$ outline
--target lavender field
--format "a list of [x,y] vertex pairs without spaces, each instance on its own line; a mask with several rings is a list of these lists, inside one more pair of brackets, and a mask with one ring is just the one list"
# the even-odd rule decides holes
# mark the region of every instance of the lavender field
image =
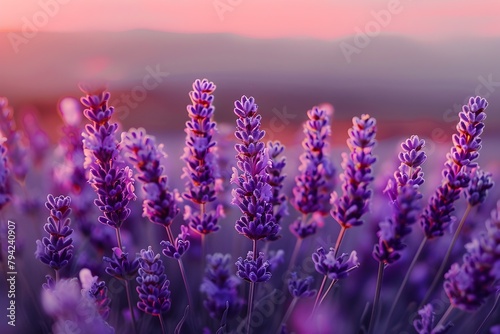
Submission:
[[140,2],[40,0],[19,3],[0,0],[0,323],[0,333],[121,333],[374,334],[500,333],[500,94],[498,1],[364,0],[354,2],[238,0]]
[[[81,85],[82,99],[62,98],[57,109],[62,121],[55,144],[51,142],[46,129],[39,127],[35,114],[24,114],[23,127],[18,127],[7,98],[0,99],[2,141],[2,269],[8,279],[2,296],[14,294],[15,298],[2,299],[4,309],[15,308],[15,315],[3,330],[15,323],[16,332],[73,333],[90,330],[97,333],[212,333],[441,333],[448,332],[473,333],[494,332],[497,315],[500,203],[494,181],[499,165],[492,152],[481,153],[488,112],[495,109],[483,97],[471,97],[459,113],[460,119],[448,144],[433,148],[430,160],[426,153],[426,141],[413,132],[399,144],[396,140],[377,141],[377,119],[367,114],[354,116],[346,135],[347,145],[332,145],[331,135],[335,125],[333,106],[326,104],[314,107],[303,114],[303,131],[282,136],[287,145],[266,139],[265,122],[253,97],[244,96],[234,102],[233,123],[216,123],[216,84],[205,79],[194,81],[185,118],[185,132],[153,135],[143,128],[123,129],[110,102],[112,94],[102,85]],[[268,131],[273,134],[273,125],[267,122]]]

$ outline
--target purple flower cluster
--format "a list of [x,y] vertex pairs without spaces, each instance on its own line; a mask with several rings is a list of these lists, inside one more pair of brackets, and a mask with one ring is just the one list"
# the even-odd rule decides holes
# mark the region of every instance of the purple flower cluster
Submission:
[[120,248],[114,246],[112,258],[107,257],[103,257],[103,261],[108,263],[109,265],[105,270],[107,274],[121,280],[130,280],[136,277],[137,272],[139,267],[139,261],[137,258],[132,261],[128,261],[128,253],[124,253]]
[[353,117],[353,127],[348,130],[349,137],[347,144],[350,150],[350,155],[344,153],[342,165],[344,172],[341,176],[343,194],[340,196],[335,192],[332,193],[331,201],[333,205],[331,213],[332,217],[345,229],[361,225],[363,222],[360,217],[368,211],[368,203],[372,193],[367,186],[373,181],[372,166],[376,160],[372,153],[373,147],[375,146],[376,124],[376,120],[365,113],[361,118]]
[[30,166],[28,159],[29,155],[29,151],[27,147],[26,139],[22,132],[17,129],[13,109],[9,106],[8,101],[5,97],[0,97],[0,134],[6,139],[4,144],[7,149],[7,154],[10,170],[17,181],[22,183],[24,182]]
[[132,172],[128,167],[119,167],[116,160],[119,154],[118,143],[115,137],[118,127],[117,123],[110,123],[110,119],[114,112],[114,108],[107,105],[111,94],[101,89],[98,93],[87,91],[87,96],[80,99],[85,108],[84,113],[85,117],[92,122],[85,127],[86,131],[83,135],[84,150],[86,158],[86,167],[90,166],[90,183],[96,192],[98,197],[95,201],[96,206],[100,209],[103,215],[99,217],[99,222],[118,229],[128,217],[131,211],[127,206],[131,200],[135,200]]
[[173,242],[173,244],[169,241],[161,241],[160,245],[165,248],[161,251],[165,256],[179,260],[184,253],[188,250],[190,246],[190,241],[188,240],[189,234],[189,229],[185,226],[181,224],[181,232]]
[[[305,216],[309,214],[317,213],[321,215],[327,215],[329,208],[329,199],[334,187],[333,176],[335,171],[327,154],[328,150],[328,140],[331,132],[330,123],[330,118],[327,111],[316,107],[307,111],[308,120],[304,125],[304,130],[305,138],[302,143],[304,152],[300,157],[301,164],[299,168],[300,173],[295,179],[296,184],[293,189],[294,199],[292,203],[296,210],[300,212]],[[299,237],[303,238],[315,232],[316,228],[316,221],[312,220],[308,222],[303,219],[298,219],[291,225],[291,231]]]
[[451,322],[445,325],[440,325],[439,327],[433,328],[434,324],[435,313],[433,312],[433,308],[431,304],[428,304],[418,311],[419,319],[414,320],[413,325],[418,334],[445,334],[452,326]]
[[252,251],[249,251],[246,258],[239,257],[236,263],[237,269],[237,274],[240,278],[252,283],[267,282],[271,277],[271,273],[269,267],[270,265],[268,261],[264,261],[264,253],[261,251],[255,259]]
[[144,129],[131,129],[126,133],[122,133],[122,144],[128,158],[132,162],[139,173],[137,177],[143,184],[143,189],[145,194],[145,198],[143,202],[143,216],[147,217],[151,222],[166,227],[170,226],[173,220],[180,211],[178,204],[180,199],[176,190],[170,192],[168,188],[168,179],[164,172],[164,168],[161,164],[161,158],[165,156],[160,146],[156,145],[154,137],[147,135]]
[[352,251],[350,255],[346,253],[344,253],[336,258],[335,251],[332,247],[327,254],[322,246],[316,250],[312,255],[312,259],[315,265],[315,268],[317,272],[333,280],[336,280],[344,278],[348,276],[349,272],[357,268],[359,264],[356,251]]
[[399,252],[406,247],[401,240],[412,231],[411,226],[419,220],[420,216],[422,195],[419,193],[418,188],[424,181],[421,166],[425,161],[426,157],[425,153],[421,151],[425,144],[424,140],[419,139],[418,136],[412,136],[400,145],[404,151],[399,154],[400,164],[398,169],[394,174],[394,180],[389,180],[386,191],[391,199],[391,205],[393,209],[393,216],[384,221],[379,224],[380,229],[377,234],[379,238],[378,244],[376,244],[373,251],[373,255],[376,260],[387,264],[391,264],[398,260],[401,256]]
[[465,191],[465,195],[468,203],[472,207],[483,203],[485,200],[489,190],[494,186],[494,184],[491,173],[487,173],[478,168],[474,170],[474,174],[468,187]]
[[[286,176],[283,171],[286,165],[285,157],[281,156],[284,150],[284,146],[278,141],[273,142],[269,141],[267,144],[267,152],[271,163],[266,170],[269,176],[268,184],[271,186],[272,196],[270,200],[273,207],[273,213],[276,224],[280,224],[282,218],[288,215],[288,210],[286,201],[287,197],[283,192],[283,182]],[[280,237],[276,234],[275,236],[266,238],[270,241],[276,240]]]
[[460,119],[456,128],[459,133],[452,136],[453,146],[447,156],[447,160],[442,173],[443,177],[443,182],[436,190],[424,212],[421,222],[426,238],[431,239],[442,236],[444,231],[453,220],[451,215],[454,210],[454,203],[459,199],[461,191],[469,186],[470,178],[467,168],[473,168],[478,166],[475,161],[479,155],[479,151],[481,148],[481,140],[480,136],[484,128],[484,121],[486,117],[485,110],[488,105],[487,101],[478,96],[469,100],[468,104],[463,106],[462,110],[459,114]]
[[105,321],[109,316],[110,309],[109,305],[111,301],[107,294],[108,290],[106,286],[104,281],[98,281],[98,277],[92,275],[89,269],[83,268],[79,274],[82,285],[82,293],[88,295],[95,303],[97,310]]
[[232,183],[236,184],[237,188],[232,190],[234,204],[239,207],[243,215],[237,220],[235,227],[238,232],[255,241],[275,236],[281,228],[275,221],[271,200],[273,195],[269,180],[267,169],[269,165],[269,158],[262,140],[266,132],[260,129],[261,117],[257,112],[257,105],[252,97],[243,96],[240,101],[236,101],[234,111],[237,117],[237,129],[235,133],[236,137],[241,143],[234,145],[237,152],[237,167],[241,174],[233,167]]
[[69,237],[73,231],[69,226],[71,222],[69,216],[71,213],[70,203],[71,205],[71,198],[62,196],[56,197],[48,195],[45,205],[50,214],[44,227],[45,232],[49,234],[49,237],[45,237],[41,240],[36,240],[37,249],[35,253],[35,257],[48,266],[57,271],[65,267],[73,257],[73,240]]
[[467,252],[463,257],[463,261],[462,265],[454,263],[445,275],[444,289],[453,306],[466,311],[475,311],[484,303],[486,298],[493,294],[499,286],[495,286],[500,278],[500,249],[498,246],[500,243],[500,201],[498,201],[496,210],[492,211],[491,217],[486,223],[487,232],[480,235],[471,242],[466,245]]
[[197,79],[193,84],[193,91],[189,92],[192,104],[187,106],[188,115],[190,119],[186,124],[186,148],[182,157],[186,163],[186,167],[183,168],[183,178],[188,178],[186,185],[186,190],[183,196],[192,202],[200,205],[200,211],[189,216],[190,218],[189,226],[195,231],[201,234],[208,234],[218,230],[217,220],[219,216],[214,212],[206,212],[206,204],[216,200],[216,186],[219,186],[216,150],[216,143],[213,139],[216,123],[212,120],[214,113],[213,101],[214,97],[212,94],[216,87],[214,83],[205,79],[201,80]]
[[305,298],[312,297],[316,294],[316,290],[312,289],[313,277],[311,276],[301,279],[299,279],[296,272],[292,272],[290,278],[288,282],[288,288],[291,295],[295,298]]
[[8,175],[9,177],[9,171],[7,167],[7,150],[4,143],[6,138],[0,138],[0,210],[5,206],[11,201],[11,196],[10,185]]
[[207,255],[207,261],[205,273],[202,283],[199,290],[206,295],[205,299],[203,303],[212,318],[217,320],[221,319],[228,306],[227,318],[231,318],[237,315],[245,303],[238,295],[238,288],[240,281],[236,276],[231,274],[229,267],[231,259],[231,254],[226,254],[216,253],[211,255]]
[[171,308],[170,292],[169,288],[170,282],[164,272],[164,267],[160,258],[160,254],[155,254],[150,245],[147,250],[141,250],[139,261],[140,267],[138,271],[139,275],[136,279],[139,285],[136,289],[140,299],[136,306],[143,312],[156,316],[161,316],[161,314],[166,312]]

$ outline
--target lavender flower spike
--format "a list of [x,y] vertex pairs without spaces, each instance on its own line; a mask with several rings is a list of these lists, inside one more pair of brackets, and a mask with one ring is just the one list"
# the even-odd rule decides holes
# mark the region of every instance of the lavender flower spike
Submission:
[[361,118],[353,117],[353,127],[348,131],[349,137],[347,143],[350,150],[350,155],[344,153],[342,165],[344,172],[341,176],[343,194],[340,197],[336,192],[332,193],[331,201],[333,205],[331,213],[332,217],[345,229],[361,225],[363,222],[360,217],[368,211],[368,205],[372,192],[368,189],[368,185],[373,181],[371,166],[375,163],[376,159],[372,153],[373,147],[375,146],[376,120],[365,113]]
[[[200,206],[200,211],[188,216],[190,219],[189,226],[196,232],[202,234],[207,234],[218,230],[217,220],[219,216],[214,212],[206,212],[206,204],[216,201],[216,192],[220,187],[219,172],[217,166],[216,143],[213,139],[216,123],[212,120],[214,113],[213,101],[214,97],[212,94],[216,87],[213,83],[205,79],[197,80],[193,83],[193,89],[190,93],[192,104],[187,106],[187,109],[190,120],[186,124],[186,146],[182,157],[187,166],[183,168],[183,178],[187,178],[186,189],[183,197]],[[206,223],[207,219],[210,223]]]
[[480,136],[484,128],[484,121],[486,117],[485,110],[488,105],[487,101],[479,96],[470,99],[468,104],[463,106],[462,110],[459,114],[460,120],[456,127],[459,134],[454,134],[452,138],[454,145],[451,150],[447,155],[447,159],[442,173],[443,177],[443,181],[429,201],[428,205],[424,212],[421,223],[427,240],[442,236],[446,227],[455,219],[451,215],[454,210],[454,203],[459,199],[461,191],[469,186],[470,178],[467,169],[477,167],[475,161],[479,155],[479,151],[481,147],[481,140]]
[[268,261],[264,261],[264,253],[260,252],[254,260],[254,255],[252,251],[249,251],[246,258],[239,257],[236,263],[237,269],[237,274],[240,278],[252,283],[267,282],[271,277],[271,273],[269,270],[270,265]]
[[413,323],[414,327],[418,334],[445,334],[452,326],[451,322],[446,324],[446,325],[433,328],[434,324],[435,312],[434,314],[432,304],[428,304],[424,306],[417,312],[421,319],[416,319]]
[[467,200],[470,206],[475,206],[483,203],[485,200],[489,190],[494,186],[494,184],[491,173],[487,173],[478,168],[474,170],[474,174],[468,188],[466,189],[465,194]]
[[73,257],[73,240],[69,237],[73,231],[69,226],[71,222],[69,216],[71,213],[70,203],[71,205],[71,198],[62,196],[54,197],[49,194],[45,206],[50,211],[50,215],[47,219],[47,222],[44,227],[45,232],[49,234],[49,237],[45,237],[41,240],[36,240],[37,248],[35,254],[36,258],[49,266],[56,271],[56,277],[58,277],[58,271],[66,266]]
[[4,138],[0,138],[0,210],[5,206],[11,201],[10,187],[8,175],[9,175],[9,171],[7,167],[7,150],[4,143],[6,139]]
[[[299,168],[300,174],[295,178],[296,184],[293,189],[294,199],[292,203],[296,210],[302,213],[303,218],[309,214],[317,213],[323,216],[327,214],[329,209],[329,197],[334,188],[333,176],[335,171],[328,156],[328,140],[331,132],[330,123],[330,118],[327,111],[316,107],[307,112],[308,120],[304,125],[305,138],[302,143],[304,152],[300,157],[301,164]],[[313,218],[309,223],[303,219],[297,219],[290,227],[291,231],[299,237],[303,238],[316,231],[316,223]]]
[[[285,147],[278,141],[273,142],[269,141],[267,144],[268,155],[271,162],[266,171],[269,175],[269,181],[272,191],[271,203],[272,203],[275,222],[279,225],[282,218],[288,215],[288,210],[286,200],[286,196],[283,192],[283,182],[286,176],[282,173],[286,165],[286,161],[284,157],[281,157]],[[273,237],[268,237],[267,240],[272,241],[277,240],[280,236],[277,235]]]
[[206,297],[203,303],[212,318],[218,320],[222,317],[227,306],[228,309],[227,318],[234,318],[240,311],[244,303],[243,299],[238,296],[238,287],[241,281],[234,275],[230,271],[229,266],[231,259],[231,254],[226,254],[216,253],[211,255],[207,255],[207,263],[204,277],[199,291],[205,293]]
[[140,300],[137,304],[137,307],[144,312],[156,316],[160,316],[169,310],[171,305],[169,286],[170,282],[164,272],[164,267],[160,258],[160,254],[155,254],[150,245],[147,250],[141,250],[141,256],[139,259],[140,266],[139,271],[139,275],[136,280],[140,284],[136,289],[139,295]]
[[165,155],[162,150],[162,145],[157,146],[154,137],[147,135],[143,128],[136,129],[132,128],[127,132],[122,134],[122,145],[130,162],[134,164],[135,168],[139,173],[137,177],[143,184],[143,189],[145,194],[145,198],[143,202],[143,216],[147,217],[151,222],[166,227],[170,226],[173,220],[178,214],[180,210],[178,206],[180,199],[176,189],[172,193],[168,188],[168,179],[164,172],[164,167],[161,163],[161,160]]
[[386,192],[392,200],[393,216],[384,221],[379,224],[380,229],[378,233],[379,240],[378,244],[374,246],[373,255],[375,259],[386,264],[392,264],[400,258],[399,252],[406,247],[402,241],[405,236],[411,233],[411,226],[417,222],[420,217],[422,195],[419,193],[418,188],[424,181],[421,166],[426,160],[425,152],[421,152],[425,144],[424,140],[420,140],[417,136],[412,136],[400,145],[404,151],[399,154],[399,158],[401,163],[398,169],[394,174],[394,180],[389,180]]
[[314,296],[316,294],[316,290],[311,289],[313,281],[313,277],[309,276],[303,279],[299,279],[296,272],[292,272],[288,284],[289,291],[292,296],[298,298],[306,298]]
[[467,252],[463,257],[463,265],[453,264],[450,270],[445,275],[444,289],[452,305],[457,308],[467,311],[475,311],[485,302],[486,298],[493,294],[496,290],[495,282],[500,279],[500,249],[498,246],[500,243],[500,201],[498,201],[496,210],[493,210],[491,217],[486,223],[487,232],[480,235],[471,242],[466,245]]
[[327,254],[321,246],[317,251],[312,254],[312,259],[315,265],[315,268],[317,272],[333,280],[341,279],[347,277],[350,271],[357,268],[359,264],[356,251],[352,251],[350,255],[345,253],[335,258],[335,252],[332,247]]
[[281,228],[276,222],[273,214],[272,195],[272,189],[269,183],[269,175],[267,171],[269,164],[269,158],[262,140],[266,132],[260,129],[261,117],[257,112],[257,105],[252,97],[243,96],[240,101],[235,102],[234,113],[238,116],[235,136],[242,143],[234,145],[237,152],[237,169],[233,167],[233,174],[231,182],[238,186],[232,191],[233,203],[238,206],[243,214],[236,222],[235,227],[239,233],[254,241],[275,236]]
[[85,127],[86,131],[83,135],[84,152],[86,157],[85,165],[90,167],[90,177],[89,182],[96,192],[98,197],[95,201],[96,206],[100,209],[103,215],[99,217],[99,222],[111,226],[118,230],[130,214],[130,210],[127,206],[131,200],[135,200],[132,172],[128,167],[122,168],[116,165],[116,159],[119,153],[116,135],[118,125],[109,121],[114,112],[114,107],[108,107],[110,93],[100,89],[97,93],[88,91],[86,97],[81,98],[82,104],[88,108],[84,110],[85,117],[92,122]]

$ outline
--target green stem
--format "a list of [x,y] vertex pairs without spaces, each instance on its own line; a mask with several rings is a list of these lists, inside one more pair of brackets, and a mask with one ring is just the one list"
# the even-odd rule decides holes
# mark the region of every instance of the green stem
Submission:
[[374,300],[368,330],[368,334],[373,333],[373,331],[376,326],[378,315],[378,308],[380,297],[381,288],[382,284],[384,268],[384,264],[383,262],[379,262],[379,263],[376,288]]
[[467,217],[472,209],[472,207],[469,203],[455,232],[452,240],[448,248],[444,258],[438,271],[434,278],[434,279],[424,298],[423,299],[418,308],[419,310],[423,306],[431,295],[433,291],[436,287],[442,277],[443,272],[447,264],[452,252],[453,248],[457,241],[465,222]]
[[399,289],[393,302],[387,318],[386,324],[385,324],[383,332],[387,332],[387,328],[390,322],[392,316],[399,300],[410,276],[411,272],[412,272],[423,249],[427,241],[427,237],[424,237],[416,253],[415,254],[411,263],[401,284]]

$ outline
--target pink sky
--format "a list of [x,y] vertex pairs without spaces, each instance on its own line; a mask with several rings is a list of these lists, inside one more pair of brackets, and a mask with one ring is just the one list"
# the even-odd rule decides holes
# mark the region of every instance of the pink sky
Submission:
[[[373,11],[387,10],[391,2],[399,3],[396,13],[391,14],[387,25],[381,28],[380,32],[400,34],[426,39],[467,36],[500,36],[500,20],[496,17],[500,11],[500,0],[481,0],[477,1],[463,0],[376,0],[341,1],[336,0],[134,0],[0,0],[0,30],[7,31],[21,30],[27,21],[35,24],[40,31],[67,31],[148,29],[165,31],[195,33],[230,33],[259,38],[290,37],[309,37],[323,39],[331,39],[355,34],[357,30],[365,31],[368,23],[375,21]],[[215,9],[217,4],[220,8],[219,12]]]

